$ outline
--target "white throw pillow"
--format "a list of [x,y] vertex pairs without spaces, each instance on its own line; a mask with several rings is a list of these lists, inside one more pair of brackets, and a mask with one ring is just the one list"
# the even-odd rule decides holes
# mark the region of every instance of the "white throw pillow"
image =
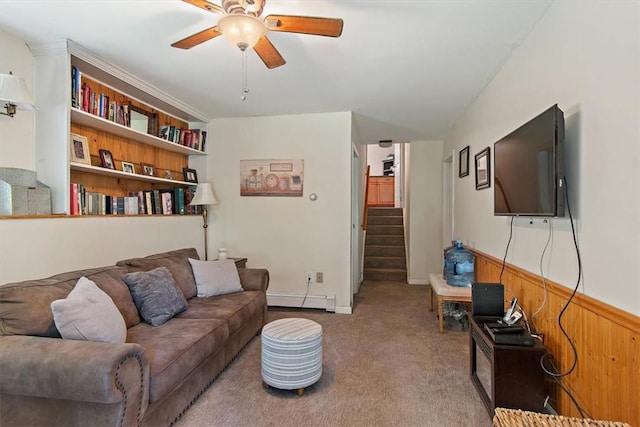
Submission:
[[57,300],[50,303],[56,327],[64,339],[117,343],[125,343],[127,330],[125,320],[109,295],[104,292],[92,281],[82,276],[66,299]]
[[233,260],[207,261],[202,261],[189,258],[195,278],[198,297],[207,297],[243,291],[240,280],[237,268]]

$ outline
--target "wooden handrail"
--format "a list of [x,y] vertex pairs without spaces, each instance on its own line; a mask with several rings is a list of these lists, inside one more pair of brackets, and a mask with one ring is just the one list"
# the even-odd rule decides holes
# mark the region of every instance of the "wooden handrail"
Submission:
[[364,202],[363,212],[362,229],[366,231],[367,223],[367,214],[368,208],[367,210],[368,202],[368,193],[370,174],[370,165],[367,166],[366,178]]

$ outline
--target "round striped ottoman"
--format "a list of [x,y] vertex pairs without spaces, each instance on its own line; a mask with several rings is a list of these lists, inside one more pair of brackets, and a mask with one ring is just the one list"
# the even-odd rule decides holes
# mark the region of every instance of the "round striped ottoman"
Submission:
[[262,356],[261,368],[263,383],[266,387],[271,386],[279,389],[292,390],[296,389],[299,397],[303,395],[304,389],[318,381],[322,374],[322,327],[317,323],[308,319],[294,318],[286,318],[273,321],[263,327],[261,340],[262,346],[261,352]]

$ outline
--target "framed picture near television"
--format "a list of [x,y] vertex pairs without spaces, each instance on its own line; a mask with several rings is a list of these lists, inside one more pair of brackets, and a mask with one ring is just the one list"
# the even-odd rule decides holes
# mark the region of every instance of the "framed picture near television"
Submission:
[[464,147],[459,153],[459,177],[461,178],[469,175],[469,146]]
[[479,190],[489,188],[491,184],[490,177],[491,173],[490,156],[490,147],[486,147],[485,149],[475,155],[475,176],[476,190]]

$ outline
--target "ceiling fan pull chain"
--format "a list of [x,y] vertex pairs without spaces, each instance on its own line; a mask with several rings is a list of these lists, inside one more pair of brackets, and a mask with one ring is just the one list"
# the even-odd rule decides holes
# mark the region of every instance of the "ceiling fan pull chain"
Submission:
[[245,101],[246,99],[246,94],[249,93],[249,89],[247,83],[247,69],[246,50],[243,50],[242,53],[242,91],[241,100]]

